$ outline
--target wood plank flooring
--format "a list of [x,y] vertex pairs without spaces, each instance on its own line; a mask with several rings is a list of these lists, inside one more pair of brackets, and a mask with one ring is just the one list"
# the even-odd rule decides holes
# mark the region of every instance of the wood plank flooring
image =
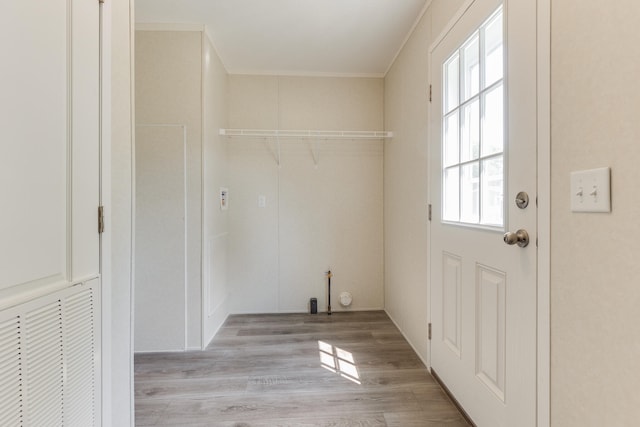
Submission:
[[469,426],[428,372],[413,350],[383,311],[324,314],[231,315],[227,320],[205,352],[140,354],[135,356],[135,371],[136,425],[204,426],[239,427],[320,426],[458,427]]

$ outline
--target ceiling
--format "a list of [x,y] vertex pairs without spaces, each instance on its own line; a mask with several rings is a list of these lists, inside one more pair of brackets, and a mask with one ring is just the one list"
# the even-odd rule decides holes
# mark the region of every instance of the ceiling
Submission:
[[317,75],[362,76],[380,77],[385,74],[422,14],[428,0],[136,0],[135,20],[139,23],[175,23],[204,24],[228,72],[234,74]]

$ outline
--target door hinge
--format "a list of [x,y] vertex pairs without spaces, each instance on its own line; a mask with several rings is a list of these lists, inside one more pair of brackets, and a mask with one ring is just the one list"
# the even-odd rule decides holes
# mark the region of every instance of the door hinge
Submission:
[[104,208],[103,206],[99,206],[98,209],[98,233],[100,234],[104,232]]
[[428,340],[431,340],[432,338],[432,325],[430,322],[428,325]]
[[431,221],[432,219],[432,206],[430,203],[428,206],[428,220]]
[[432,102],[432,86],[430,83],[429,88],[429,102]]

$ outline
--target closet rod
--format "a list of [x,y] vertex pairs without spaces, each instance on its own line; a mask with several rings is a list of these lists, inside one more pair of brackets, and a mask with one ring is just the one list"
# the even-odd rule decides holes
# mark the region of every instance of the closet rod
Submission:
[[249,129],[221,129],[218,134],[226,136],[265,137],[292,138],[306,138],[329,139],[381,139],[393,137],[393,132],[387,131],[334,131],[312,130],[271,130]]

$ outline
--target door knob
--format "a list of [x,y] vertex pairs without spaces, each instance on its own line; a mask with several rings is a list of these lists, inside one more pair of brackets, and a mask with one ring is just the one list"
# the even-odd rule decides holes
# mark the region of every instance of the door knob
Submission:
[[529,235],[527,231],[523,229],[520,229],[515,232],[509,232],[505,233],[503,237],[506,244],[511,245],[517,244],[520,247],[525,248],[529,243]]

